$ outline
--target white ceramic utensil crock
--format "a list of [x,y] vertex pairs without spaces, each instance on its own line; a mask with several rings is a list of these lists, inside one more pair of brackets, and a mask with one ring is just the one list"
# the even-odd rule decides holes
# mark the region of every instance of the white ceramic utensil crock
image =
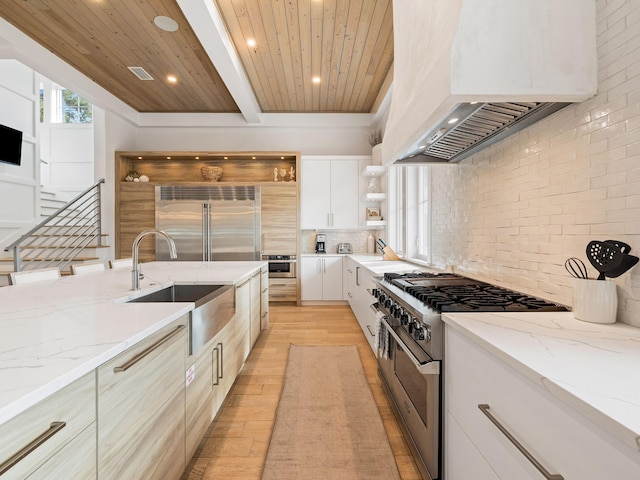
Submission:
[[575,318],[586,322],[606,324],[614,323],[616,319],[618,303],[616,285],[614,281],[582,279],[574,278],[573,301],[573,312]]

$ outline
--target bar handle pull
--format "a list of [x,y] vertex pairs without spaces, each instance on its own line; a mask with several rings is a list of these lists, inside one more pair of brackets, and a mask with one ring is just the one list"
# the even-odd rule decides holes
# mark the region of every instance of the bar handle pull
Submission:
[[490,408],[488,404],[478,404],[478,407],[481,411],[498,429],[529,461],[545,478],[547,480],[564,480],[563,476],[559,474],[552,474],[514,437],[489,411]]
[[368,329],[371,336],[375,337],[375,332],[373,332],[370,326],[371,325],[366,325],[367,330]]
[[133,357],[127,362],[123,365],[116,367],[114,367],[113,372],[116,373],[124,372],[135,365],[162,345],[168,341],[174,336],[181,330],[185,328],[185,325],[178,325],[177,327],[157,341],[157,342],[145,349]]
[[66,426],[66,422],[62,421],[51,422],[49,429],[41,434],[0,465],[0,476],[5,473],[34,451]]

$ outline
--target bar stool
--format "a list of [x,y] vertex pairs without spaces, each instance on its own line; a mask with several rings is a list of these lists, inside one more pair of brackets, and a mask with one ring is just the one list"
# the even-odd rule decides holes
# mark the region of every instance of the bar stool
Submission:
[[132,269],[133,265],[133,262],[131,257],[127,257],[129,258],[123,258],[119,259],[109,260],[109,267],[112,269],[120,269],[127,268]]
[[60,278],[60,271],[58,267],[54,268],[40,269],[35,270],[16,272],[10,272],[9,276],[11,285],[19,285],[42,281],[53,280]]
[[106,269],[104,262],[95,262],[97,263],[76,264],[78,265],[73,264],[70,266],[72,275],[79,275],[94,272],[105,271]]

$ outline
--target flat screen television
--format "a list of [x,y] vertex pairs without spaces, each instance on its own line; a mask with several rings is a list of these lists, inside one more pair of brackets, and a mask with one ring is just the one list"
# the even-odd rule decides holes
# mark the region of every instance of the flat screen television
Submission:
[[15,165],[20,165],[21,161],[22,139],[23,133],[20,131],[0,124],[0,162],[3,162]]

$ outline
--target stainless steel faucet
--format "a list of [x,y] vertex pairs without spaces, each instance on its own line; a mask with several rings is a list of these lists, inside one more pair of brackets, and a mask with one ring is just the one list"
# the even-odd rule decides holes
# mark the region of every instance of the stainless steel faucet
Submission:
[[139,255],[139,246],[143,238],[151,234],[161,236],[166,239],[169,246],[169,250],[170,258],[173,259],[177,258],[177,253],[175,244],[171,237],[165,231],[154,229],[148,229],[141,232],[134,240],[132,248],[132,261],[133,265],[132,276],[132,290],[139,290],[139,283],[141,275],[141,268],[138,261]]

